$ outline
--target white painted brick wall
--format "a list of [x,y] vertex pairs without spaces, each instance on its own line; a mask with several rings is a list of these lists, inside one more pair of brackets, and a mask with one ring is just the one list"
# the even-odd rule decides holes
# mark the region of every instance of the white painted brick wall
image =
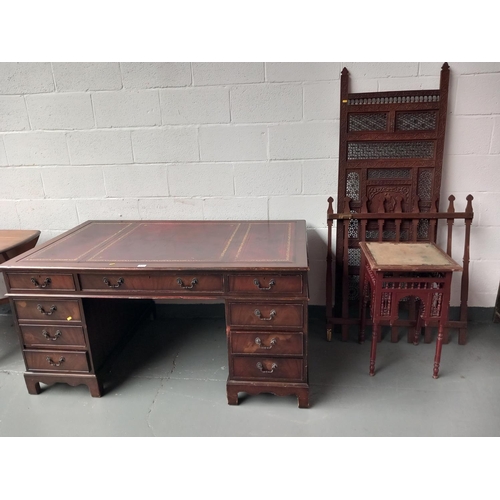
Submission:
[[118,92],[100,92],[94,93],[92,97],[96,121],[97,128],[116,127],[137,127],[161,125],[161,119],[159,97],[158,91],[154,90],[124,91]]
[[145,63],[139,62],[133,62],[129,63],[125,62],[121,64],[121,70],[124,88],[129,89],[144,89],[185,86],[191,84],[191,66],[189,63],[175,62],[171,63],[165,62],[149,62]]
[[271,159],[324,158],[329,158],[338,157],[338,123],[330,122],[314,122],[272,125],[269,128],[269,153]]
[[111,198],[128,197],[132,198],[137,197],[145,198],[157,196],[169,197],[167,174],[167,167],[164,165],[155,164],[153,165],[137,165],[115,166],[107,166],[103,167],[106,196]]
[[170,194],[174,196],[186,197],[193,196],[225,196],[234,194],[233,177],[233,166],[230,164],[208,164],[200,163],[198,164],[184,164],[170,165],[168,168],[168,178]]
[[297,161],[293,162],[248,163],[234,166],[234,184],[236,196],[263,196],[292,195],[301,194],[302,190],[302,167],[301,162]]
[[30,119],[32,129],[37,130],[85,129],[94,128],[94,117],[90,95],[83,93],[51,93],[49,94],[41,94],[29,95],[25,97],[27,109]]
[[32,168],[26,167],[5,167],[1,169],[0,195],[0,199],[8,200],[11,199],[15,200],[20,199],[41,199],[45,197],[45,193],[41,173],[42,168],[36,167]]
[[200,157],[202,161],[234,161],[257,160],[267,160],[267,127],[259,125],[240,125],[236,126],[228,125],[223,125],[215,126],[201,126],[199,138],[200,148]]
[[30,125],[24,97],[20,95],[14,95],[10,96],[0,96],[0,131],[17,131],[28,130],[30,129]]
[[61,132],[29,132],[5,134],[3,138],[8,164],[13,166],[38,165],[58,165],[65,166],[69,164],[69,157],[65,134]]
[[133,163],[132,144],[129,130],[95,130],[93,131],[81,131],[69,133],[67,137],[68,148],[72,164],[77,165],[98,165],[119,163],[117,164]]
[[136,129],[131,132],[135,163],[174,162],[191,161],[195,162],[199,160],[199,147],[197,137],[197,129],[193,127],[173,127],[169,128]]
[[194,85],[220,85],[244,83],[255,83],[264,82],[265,71],[264,68],[264,63],[209,63],[204,62],[200,63],[192,63],[193,81]]
[[225,87],[202,87],[198,88],[188,87],[190,88],[170,89],[160,90],[160,99],[163,124],[177,125],[180,124],[187,124],[230,123],[230,111],[229,88]]
[[1,63],[0,74],[0,95],[13,94],[17,95],[24,94],[46,92],[53,92],[55,89],[54,80],[50,63],[11,62]]
[[231,120],[235,123],[258,123],[267,122],[274,123],[278,122],[297,121],[302,119],[303,112],[302,97],[302,86],[297,84],[279,85],[263,84],[261,85],[255,85],[235,86],[231,91]]
[[0,166],[7,166],[8,164],[3,138],[0,141]]
[[[311,304],[324,304],[327,198],[337,194],[339,111],[339,74],[344,65],[350,70],[352,92],[438,88],[441,62],[384,63],[254,62],[214,63],[151,62],[61,63],[0,63],[0,206],[3,228],[42,229],[41,243],[88,219],[306,219],[308,230]],[[474,195],[475,216],[472,228],[470,306],[493,306],[500,277],[500,63],[450,62],[451,71],[448,121],[441,196],[456,195],[456,210],[464,210],[466,194]],[[455,256],[460,262],[463,227],[457,223]],[[453,286],[452,305],[459,304],[458,279]],[[439,232],[440,242],[445,245],[444,232]]]
[[81,91],[83,92],[91,90],[97,91],[102,90],[119,90],[123,86],[119,63],[87,62],[60,62],[56,63],[52,63],[54,78],[58,92],[72,92]]

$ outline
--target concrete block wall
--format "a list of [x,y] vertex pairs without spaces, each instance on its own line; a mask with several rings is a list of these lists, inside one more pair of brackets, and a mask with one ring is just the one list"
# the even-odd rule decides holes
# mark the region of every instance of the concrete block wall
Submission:
[[[324,305],[327,197],[337,193],[339,117],[339,73],[345,65],[350,71],[353,92],[437,88],[441,63],[373,63],[351,62],[305,63],[176,63],[0,63],[0,193],[1,227],[41,229],[43,242],[88,219],[306,219],[308,228],[311,304]],[[455,194],[457,211],[465,206],[465,195],[473,193],[475,211],[471,247],[470,306],[493,307],[500,277],[500,63],[451,63],[449,110],[441,199]],[[452,305],[458,305],[458,289],[455,284]]]

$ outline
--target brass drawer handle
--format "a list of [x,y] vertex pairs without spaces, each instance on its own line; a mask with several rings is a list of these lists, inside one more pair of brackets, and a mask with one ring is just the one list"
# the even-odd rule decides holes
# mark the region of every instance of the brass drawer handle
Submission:
[[184,289],[193,289],[196,284],[198,284],[198,282],[197,278],[193,278],[191,282],[191,285],[187,286],[188,285],[184,285],[183,281],[181,278],[177,278],[177,280],[176,280],[179,286]]
[[60,357],[58,362],[57,363],[52,360],[50,356],[47,356],[46,359],[48,363],[52,366],[57,367],[61,366],[61,365],[65,360],[66,359],[62,356]]
[[41,313],[48,316],[52,315],[57,309],[58,308],[54,305],[52,305],[49,311],[45,311],[43,306],[39,304],[38,303],[37,308],[39,311]]
[[271,367],[271,370],[264,370],[261,362],[257,362],[256,366],[262,373],[269,374],[273,373],[275,369],[279,368],[278,367],[277,363],[273,363]]
[[56,330],[55,334],[52,338],[50,335],[46,330],[42,330],[42,334],[45,338],[45,339],[53,341],[57,341],[58,339],[62,334],[63,333],[59,330]]
[[36,288],[47,288],[51,283],[51,278],[49,277],[47,277],[41,285],[36,279],[32,277],[31,280],[31,281]]
[[256,278],[255,277],[254,282],[255,286],[260,290],[269,290],[273,287],[272,286],[276,285],[276,283],[274,279],[271,279],[269,282],[269,286],[267,287],[262,287],[258,279]]
[[262,340],[258,337],[256,337],[255,340],[255,344],[257,344],[258,345],[260,349],[265,349],[267,350],[272,349],[273,346],[277,343],[277,339],[276,338],[272,338],[270,341],[270,345],[268,346],[266,346],[262,345]]
[[122,278],[118,278],[117,282],[114,285],[110,283],[110,282],[105,276],[103,279],[103,283],[109,287],[112,288],[119,288],[123,283],[124,285],[124,279]]
[[270,311],[270,316],[267,318],[262,317],[262,315],[259,309],[255,309],[254,313],[260,320],[265,321],[270,321],[276,316],[276,312],[274,309]]

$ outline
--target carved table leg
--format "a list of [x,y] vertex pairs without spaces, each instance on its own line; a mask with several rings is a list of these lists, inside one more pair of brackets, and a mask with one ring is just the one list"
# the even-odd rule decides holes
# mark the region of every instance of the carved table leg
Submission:
[[438,335],[436,342],[436,348],[433,373],[433,378],[436,379],[438,378],[440,363],[441,353],[443,341],[444,333],[443,334],[444,327],[442,322],[439,323]]
[[378,337],[380,326],[378,322],[374,321],[373,326],[372,339],[370,355],[370,368],[369,375],[374,377],[375,373],[375,369],[376,353]]

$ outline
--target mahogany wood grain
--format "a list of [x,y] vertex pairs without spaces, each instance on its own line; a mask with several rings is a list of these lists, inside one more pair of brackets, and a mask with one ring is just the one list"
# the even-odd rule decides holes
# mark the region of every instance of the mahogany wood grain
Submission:
[[206,292],[223,293],[223,278],[222,274],[207,274],[193,273],[189,274],[181,273],[158,275],[121,273],[117,274],[103,273],[97,274],[79,274],[80,287],[84,291],[96,290],[120,293],[120,292],[137,291],[156,291],[161,290],[176,293],[188,293],[195,294],[199,292],[208,293]]
[[72,274],[48,274],[26,273],[10,273],[8,276],[10,291],[35,291],[40,290],[49,291],[53,291],[57,290],[62,291],[72,291],[76,290],[74,279]]
[[229,316],[227,321],[230,326],[241,327],[275,328],[276,327],[302,327],[304,320],[304,308],[303,304],[288,304],[268,302],[253,302],[249,303],[229,303]]
[[248,354],[269,355],[277,356],[280,355],[297,355],[302,356],[304,351],[304,339],[302,333],[286,333],[278,332],[270,333],[258,331],[256,332],[244,332],[232,331],[230,339],[230,352],[233,354]]
[[56,325],[45,325],[41,324],[33,325],[25,325],[21,324],[19,327],[22,335],[23,342],[26,347],[31,347],[57,349],[65,349],[72,348],[81,350],[86,348],[86,342],[82,326]]
[[260,379],[279,379],[291,381],[303,381],[303,360],[300,358],[270,358],[239,356],[234,356],[232,359],[232,377],[235,379],[255,380]]
[[231,275],[229,278],[229,292],[239,292],[252,293],[262,295],[285,294],[302,294],[303,290],[302,276],[298,275],[281,275],[272,274],[268,275]]
[[66,371],[79,372],[89,372],[89,365],[86,352],[81,352],[57,350],[52,351],[48,350],[25,350],[24,354],[28,370],[57,371],[62,372]]
[[52,322],[56,321],[75,322],[81,321],[81,314],[78,300],[70,300],[46,298],[33,299],[15,299],[13,302],[17,313],[17,317],[21,320],[33,320],[40,321],[44,320]]

